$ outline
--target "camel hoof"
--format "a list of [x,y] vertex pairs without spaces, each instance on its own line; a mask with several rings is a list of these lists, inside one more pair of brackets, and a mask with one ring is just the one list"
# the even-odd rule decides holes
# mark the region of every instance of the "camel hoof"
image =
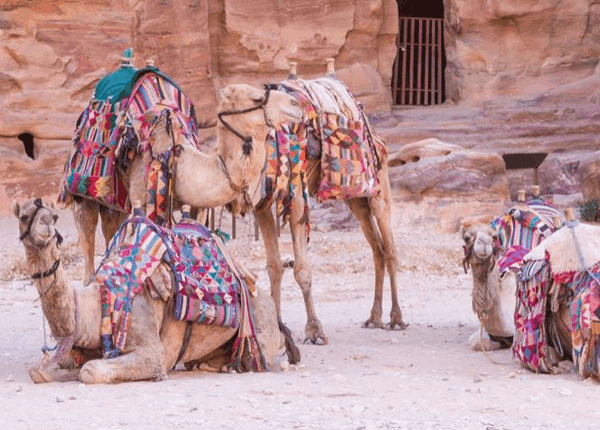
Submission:
[[32,368],[30,369],[29,370],[29,375],[32,381],[37,384],[41,383],[45,383],[52,382],[52,378],[46,372],[39,368]]
[[319,321],[312,321],[307,323],[305,329],[306,337],[304,341],[305,344],[309,342],[309,341],[313,344],[324,345],[328,344],[328,338],[324,334],[322,327]]
[[384,325],[382,321],[381,320],[377,320],[377,321],[371,318],[370,319],[366,321],[362,324],[362,328],[380,328],[380,329],[384,328]]
[[405,330],[408,326],[408,325],[401,321],[399,323],[397,322],[391,322],[388,324],[386,324],[385,328],[389,330],[400,330],[398,331]]

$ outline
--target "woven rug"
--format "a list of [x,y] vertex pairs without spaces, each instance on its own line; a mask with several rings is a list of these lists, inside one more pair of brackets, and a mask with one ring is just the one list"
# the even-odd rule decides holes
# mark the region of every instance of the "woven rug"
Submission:
[[260,371],[266,369],[254,331],[248,296],[248,288],[243,278],[236,276],[235,268],[230,267],[215,237],[203,225],[191,220],[184,220],[170,230],[161,227],[144,217],[131,217],[123,223],[111,241],[104,259],[96,273],[96,281],[101,285],[102,319],[101,331],[104,358],[116,357],[123,353],[131,321],[131,306],[134,298],[146,288],[153,288],[149,278],[163,261],[170,267],[175,279],[175,320],[238,328],[238,335],[235,342],[232,360],[235,366],[248,361],[240,356],[247,354],[254,365],[251,370]]
[[548,339],[545,322],[549,281],[549,265],[547,261],[534,260],[523,264],[517,284],[515,318],[515,334],[512,347],[513,356],[519,360],[527,367],[537,372],[549,373],[551,369],[547,351]]
[[148,151],[151,124],[146,123],[144,114],[152,109],[159,110],[168,109],[173,112],[173,116],[181,125],[181,132],[199,149],[199,143],[196,136],[197,124],[193,104],[172,79],[155,68],[136,70],[128,67],[125,74],[120,69],[100,81],[99,86],[110,88],[99,92],[105,99],[93,98],[79,118],[73,134],[71,151],[65,164],[59,191],[59,202],[69,204],[74,196],[89,198],[111,208],[121,211],[129,211],[128,194],[117,167],[125,171],[133,152]]

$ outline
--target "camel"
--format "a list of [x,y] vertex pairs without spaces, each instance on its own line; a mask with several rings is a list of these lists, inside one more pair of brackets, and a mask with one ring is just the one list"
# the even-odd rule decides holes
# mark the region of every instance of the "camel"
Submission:
[[[241,143],[220,130],[217,137],[220,152],[209,155],[195,149],[185,134],[179,132],[181,125],[174,121],[169,125],[173,130],[154,126],[149,138],[154,140],[152,152],[156,155],[175,146],[182,149],[173,168],[174,184],[174,200],[180,204],[188,204],[195,208],[209,208],[227,204],[259,177],[264,161],[264,143],[269,127],[276,127],[284,123],[299,121],[301,113],[296,100],[283,92],[262,90],[243,84],[229,85],[221,90],[220,111],[225,106],[234,109],[249,108],[247,112],[237,118],[237,127],[245,133],[249,140]],[[85,279],[90,280],[95,270],[94,263],[95,233],[99,215],[106,246],[127,214],[117,211],[85,197],[73,200],[73,214],[85,260]],[[119,172],[126,180],[130,201],[146,201],[145,176],[150,155],[137,153],[134,157],[127,170]],[[146,115],[149,122],[157,115],[157,110],[151,110]]]
[[[369,318],[363,323],[363,327],[406,329],[406,325],[403,321],[398,299],[396,274],[398,265],[398,254],[394,242],[391,221],[391,191],[388,174],[386,143],[381,138],[373,133],[372,135],[380,151],[381,165],[377,173],[380,187],[378,194],[372,197],[360,197],[343,200],[360,223],[364,235],[372,250],[375,269],[375,284],[374,299]],[[328,340],[317,316],[311,292],[312,276],[311,269],[306,250],[308,241],[307,228],[309,208],[301,192],[296,192],[293,197],[289,222],[293,245],[294,258],[293,267],[295,279],[302,291],[307,315],[307,322],[305,326],[306,342],[327,344]],[[262,204],[259,193],[251,184],[249,193],[243,194],[236,203],[242,212],[253,210],[262,235],[267,255],[267,269],[271,285],[271,294],[277,306],[278,316],[281,316],[281,284],[284,268],[281,258],[276,230],[276,224],[271,204]],[[326,86],[336,88],[328,96],[330,101],[342,99],[346,104],[347,110],[343,114],[353,110],[356,120],[362,121],[365,127],[371,132],[372,127],[362,109],[342,82],[334,78],[329,65],[328,78],[314,81],[318,85],[324,82]],[[313,196],[317,193],[321,169],[321,159],[308,159],[305,175],[309,194]],[[228,120],[229,124],[219,122],[219,130],[223,142],[230,140],[242,142],[244,132],[235,132],[242,129],[244,122],[234,123],[239,120],[237,116]],[[382,318],[382,304],[383,286],[386,269],[390,279],[392,305],[389,324],[384,326]],[[319,112],[339,110],[336,106],[312,99]],[[306,119],[306,110],[303,123],[309,133],[314,133],[322,141],[324,137],[321,131],[314,129]],[[225,101],[221,104],[220,109],[227,109],[230,113],[235,109],[242,113],[244,106],[233,106]],[[313,81],[303,81],[297,79],[295,71],[290,71],[290,79],[311,86]],[[216,148],[223,156],[228,157],[222,151],[235,145],[231,144]],[[270,86],[277,89],[285,88],[286,81],[279,85]],[[260,170],[265,163],[261,163],[254,171]],[[263,157],[255,157],[256,162]]]
[[514,356],[526,367],[536,372],[557,373],[574,370],[583,378],[600,377],[599,328],[600,322],[600,227],[573,219],[572,212],[567,211],[567,223],[542,242],[524,257],[517,287],[517,305],[515,309],[515,337],[512,348]]
[[[510,346],[515,332],[514,317],[518,270],[525,254],[547,237],[564,222],[564,215],[535,196],[527,202],[521,203],[508,210],[492,222],[494,226],[476,223],[462,229],[465,253],[463,264],[465,274],[471,267],[473,280],[472,307],[481,324],[481,328],[471,335],[469,343],[474,350],[492,350]],[[521,229],[528,229],[529,235],[520,235]],[[524,237],[528,238],[532,243],[522,243]],[[530,230],[531,220],[535,220]]]
[[481,329],[472,334],[468,342],[473,349],[493,350],[510,346],[515,329],[514,322],[514,312],[516,301],[515,295],[516,287],[516,275],[515,271],[508,271],[501,279],[498,264],[498,249],[494,247],[497,240],[497,233],[488,225],[476,224],[464,230],[462,234],[466,249],[469,250],[464,261],[465,270],[471,268],[473,281],[472,304],[473,309],[481,323]]
[[[182,348],[187,322],[174,320],[172,307],[161,297],[153,298],[147,287],[133,300],[131,308],[131,324],[123,354],[115,358],[102,359],[101,326],[102,315],[99,283],[93,280],[89,285],[71,284],[61,262],[60,243],[62,239],[55,226],[58,215],[55,208],[39,199],[27,201],[20,205],[14,201],[12,211],[19,221],[20,238],[24,246],[34,285],[39,293],[43,311],[52,333],[58,344],[58,349],[53,358],[44,358],[41,364],[30,369],[30,376],[35,383],[45,382],[78,380],[87,384],[142,380],[161,380],[167,377],[167,371],[181,361],[187,365],[207,364],[210,369],[218,368],[228,360],[222,347],[234,337],[237,329],[214,325],[192,324],[187,348]],[[273,301],[268,294],[259,294],[255,298],[251,298],[255,327],[263,355],[272,365],[275,354],[282,344]],[[152,280],[155,285],[161,282],[161,277],[153,275]]]

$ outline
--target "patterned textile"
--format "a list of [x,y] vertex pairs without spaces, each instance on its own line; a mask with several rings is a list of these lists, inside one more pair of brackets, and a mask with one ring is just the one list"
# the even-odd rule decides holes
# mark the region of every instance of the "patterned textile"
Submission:
[[570,303],[571,319],[571,328],[573,360],[578,374],[585,378],[592,376],[600,376],[600,286],[591,274],[598,278],[600,274],[600,264],[596,264],[587,272],[571,272],[554,277],[554,282],[565,285],[573,291],[574,295]]
[[518,245],[512,245],[506,252],[504,256],[499,259],[498,264],[500,273],[502,274],[509,270],[519,271],[524,257],[530,250],[522,247]]
[[115,152],[124,128],[123,123],[125,102],[112,105],[110,101],[103,101],[92,100],[80,117],[72,139],[73,147],[64,168],[64,172],[61,182],[59,201],[68,203],[70,195],[76,195],[91,198],[108,207],[123,211],[127,210],[127,192],[123,183],[116,170]]
[[146,216],[155,223],[162,226],[169,226],[171,223],[168,204],[169,196],[172,195],[169,188],[170,184],[169,172],[172,158],[172,152],[170,151],[159,155],[156,159],[152,161],[148,167],[147,175],[147,191]]
[[144,114],[151,109],[158,111],[165,109],[170,110],[181,125],[181,132],[199,149],[199,143],[196,136],[197,126],[193,104],[173,81],[155,68],[147,68],[128,75],[135,81],[119,81],[119,85],[123,86],[121,91],[111,87],[111,93],[119,93],[120,101],[115,101],[111,96],[105,100],[92,99],[80,117],[73,135],[71,152],[65,165],[58,200],[64,203],[69,203],[74,195],[92,199],[108,207],[122,211],[129,211],[129,203],[126,189],[116,166],[126,169],[131,150],[141,152],[149,149],[149,135],[151,127],[145,120]]
[[503,249],[507,248],[514,245],[518,245],[524,248],[531,250],[546,238],[552,234],[553,230],[552,224],[549,225],[534,212],[522,207],[513,207],[492,222],[492,227],[498,231],[501,245]]
[[371,197],[376,195],[379,189],[379,185],[375,170],[375,162],[371,151],[367,151],[367,136],[364,124],[360,122],[347,120],[344,116],[323,112],[322,117],[322,137],[321,180],[318,191],[319,200],[338,199],[344,199],[360,197]]
[[142,291],[147,279],[159,265],[167,247],[161,236],[159,228],[150,223],[138,222],[134,220],[129,228],[122,227],[111,241],[104,261],[97,270],[95,279],[100,285],[102,308],[102,323],[101,327],[103,354],[106,359],[118,356],[124,348],[131,320],[131,306],[133,298]]
[[[325,79],[317,81],[289,80],[274,86],[278,90],[283,91],[295,97],[303,111],[302,123],[285,125],[268,137],[268,165],[263,193],[263,204],[277,198],[279,213],[289,213],[289,207],[297,187],[301,186],[307,203],[306,172],[306,159],[321,159],[321,179],[317,196],[320,200],[333,199],[342,199],[375,196],[379,191],[379,183],[377,178],[381,157],[386,148],[376,140],[361,107],[349,90],[341,81],[329,82]],[[310,85],[318,85],[321,96],[327,95],[330,102],[337,103],[337,112],[323,111],[315,93],[308,89]],[[350,119],[349,112],[357,112],[360,120]],[[337,95],[333,90],[334,85],[338,91]],[[340,97],[340,92],[344,92],[344,97]]]
[[547,260],[524,262],[517,284],[517,300],[515,314],[515,334],[512,347],[513,356],[519,360],[526,366],[535,371],[549,373],[551,369],[547,349],[548,343],[545,322],[549,281],[549,265]]
[[271,132],[267,140],[267,166],[265,174],[265,184],[266,194],[277,201],[277,213],[283,216],[284,222],[289,218],[292,201],[297,192],[301,192],[305,202],[305,212],[308,212],[308,189],[305,176],[307,163],[306,156],[306,141],[298,138],[299,124],[284,124],[279,130]]
[[238,293],[242,288],[241,281],[236,278],[225,258],[209,231],[203,225],[193,222],[183,222],[173,227],[174,239],[174,244],[178,257],[175,261],[174,267],[178,283],[175,308],[175,319],[232,327],[238,327],[239,323],[238,307],[239,303]]
[[[152,284],[149,278],[163,260],[168,264],[176,278],[175,319],[181,320],[239,328],[233,351],[233,365],[243,370],[265,370],[264,362],[254,331],[246,284],[243,278],[237,277],[227,261],[216,238],[203,225],[191,220],[184,220],[170,230],[160,227],[143,217],[131,217],[123,223],[109,244],[106,255],[96,274],[96,281],[101,284],[102,324],[101,329],[103,353],[106,358],[115,357],[123,353],[131,320],[131,305],[134,298],[144,287],[151,288]],[[243,368],[242,363],[253,363],[250,368]]]

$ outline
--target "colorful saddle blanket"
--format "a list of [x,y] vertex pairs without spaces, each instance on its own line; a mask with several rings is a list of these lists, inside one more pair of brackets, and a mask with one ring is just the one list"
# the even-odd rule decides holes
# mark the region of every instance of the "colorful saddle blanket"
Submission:
[[[154,67],[137,70],[130,67],[124,67],[102,79],[98,84],[92,99],[78,120],[72,139],[72,148],[65,165],[59,191],[59,202],[69,203],[74,195],[89,198],[111,208],[121,211],[130,211],[126,187],[118,171],[117,166],[126,169],[129,159],[129,151],[140,151],[147,150],[150,126],[145,120],[144,114],[151,109],[170,109],[182,126],[182,130],[200,147],[196,137],[197,123],[193,104],[174,81]],[[122,156],[117,160],[117,147]]]
[[249,305],[247,286],[244,279],[236,275],[235,269],[230,266],[217,240],[203,225],[191,220],[184,220],[170,230],[160,227],[144,217],[134,216],[125,221],[111,241],[104,260],[97,270],[95,280],[101,285],[102,323],[101,333],[104,356],[108,358],[120,355],[124,350],[131,321],[131,308],[134,298],[146,288],[155,288],[150,278],[163,262],[168,265],[175,279],[175,320],[218,325],[240,329],[236,345],[250,343],[256,353],[253,359],[258,370],[264,367],[254,332]]
[[558,226],[554,226],[554,218],[558,217],[561,221],[561,226],[565,219],[564,214],[541,198],[532,198],[523,204],[509,209],[504,213],[492,221],[492,227],[498,234],[499,246],[502,250],[503,256],[499,261],[500,274],[504,274],[508,270],[518,271],[525,255],[553,233]]
[[517,302],[515,314],[515,322],[516,332],[513,344],[513,355],[527,367],[537,372],[552,373],[552,365],[549,359],[548,346],[554,347],[561,357],[566,355],[557,336],[556,324],[562,324],[558,317],[548,318],[558,311],[560,305],[569,304],[571,319],[567,329],[571,331],[572,350],[571,354],[576,370],[581,377],[600,376],[600,286],[598,282],[600,278],[600,263],[583,272],[575,271],[564,273],[551,273],[549,259],[528,261],[523,265],[517,285]]
[[377,175],[385,148],[377,143],[362,109],[347,87],[339,80],[328,78],[313,81],[289,80],[275,86],[278,90],[286,92],[296,98],[303,111],[303,119],[301,123],[284,125],[281,129],[271,133],[268,138],[268,161],[263,198],[277,198],[279,213],[289,213],[289,205],[296,192],[302,192],[307,200],[307,160],[313,157],[321,160],[321,174],[317,196],[319,200],[344,199],[375,196],[379,191],[379,183]]

